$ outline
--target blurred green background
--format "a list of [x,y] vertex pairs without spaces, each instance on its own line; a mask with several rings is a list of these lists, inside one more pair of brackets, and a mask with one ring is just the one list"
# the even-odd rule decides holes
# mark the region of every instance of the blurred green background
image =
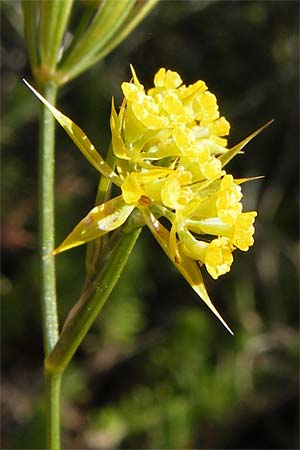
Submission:
[[[105,153],[110,140],[109,121],[111,95],[118,106],[121,101],[120,83],[130,78],[129,63],[133,64],[141,81],[147,87],[151,86],[154,74],[160,66],[179,71],[186,85],[202,78],[217,97],[221,112],[232,124],[230,144],[234,144],[272,118],[275,122],[246,147],[246,154],[235,158],[229,168],[235,177],[265,176],[244,186],[245,210],[258,209],[255,246],[247,253],[236,251],[231,273],[215,282],[205,275],[208,290],[218,309],[236,333],[232,338],[176,272],[148,231],[144,230],[115,291],[84,341],[64,377],[62,407],[64,449],[132,448],[137,449],[297,449],[298,443],[298,257],[299,71],[299,4],[295,1],[187,1],[160,2],[146,20],[105,60],[61,90],[58,106],[85,130],[98,149]],[[22,77],[31,78],[22,33],[22,19],[19,1],[1,1],[2,143],[2,412],[2,449],[43,449],[43,400],[41,319],[39,297],[37,233],[37,183],[38,101],[21,82]],[[62,129],[57,128],[56,238],[58,244],[93,205],[98,181],[97,174],[82,157]],[[85,248],[78,248],[57,257],[59,312],[62,321],[80,292],[84,276]]]

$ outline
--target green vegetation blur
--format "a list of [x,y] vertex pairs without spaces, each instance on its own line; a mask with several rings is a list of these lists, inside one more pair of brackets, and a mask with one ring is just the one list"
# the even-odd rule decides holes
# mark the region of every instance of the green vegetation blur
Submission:
[[[231,272],[216,282],[204,274],[210,296],[236,335],[231,337],[171,265],[147,229],[143,231],[116,289],[88,334],[64,376],[62,406],[63,444],[65,449],[298,449],[298,242],[299,86],[299,3],[294,1],[186,1],[162,1],[125,42],[102,62],[61,90],[57,106],[81,127],[104,156],[110,140],[109,121],[111,96],[119,106],[121,102],[120,82],[130,79],[129,63],[133,64],[142,83],[150,88],[157,68],[164,67],[178,71],[187,85],[202,78],[217,97],[221,112],[231,123],[230,144],[234,144],[271,119],[275,122],[245,148],[245,154],[237,156],[230,166],[234,177],[265,176],[244,186],[245,211],[257,209],[255,244],[247,253],[237,251]],[[1,1],[1,23],[2,118],[1,125],[2,160],[2,418],[2,449],[44,449],[43,430],[42,331],[39,299],[37,181],[38,101],[22,82],[22,78],[32,81],[23,39],[21,10],[19,1]],[[98,180],[96,171],[87,163],[61,128],[57,125],[56,164],[56,239],[57,245],[93,206]],[[57,256],[57,284],[61,324],[80,293],[84,277],[85,248],[78,248]]]

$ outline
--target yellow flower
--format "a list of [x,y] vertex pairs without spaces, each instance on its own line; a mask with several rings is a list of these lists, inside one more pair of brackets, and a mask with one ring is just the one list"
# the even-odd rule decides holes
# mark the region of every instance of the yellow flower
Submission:
[[239,215],[235,224],[233,236],[233,242],[235,246],[241,250],[246,251],[253,245],[254,241],[253,237],[254,231],[254,225],[253,227],[254,219],[257,214],[255,211],[251,212],[243,213]]
[[230,175],[225,175],[222,180],[219,191],[217,195],[216,206],[218,217],[226,223],[233,224],[242,210],[242,205],[240,201],[242,197],[241,188],[238,184],[235,183],[233,177]]
[[216,279],[220,276],[230,271],[230,267],[233,261],[232,251],[233,247],[231,242],[228,238],[224,237],[220,237],[211,241],[208,245],[206,250],[204,262],[208,271],[213,278]]
[[[41,101],[45,103],[85,156],[97,170],[120,188],[120,195],[93,209],[75,228],[54,253],[60,252],[97,238],[121,226],[137,208],[156,239],[178,270],[224,325],[231,332],[209,298],[199,268],[204,265],[211,276],[215,279],[229,271],[233,260],[232,252],[237,248],[246,251],[253,244],[254,222],[256,212],[242,212],[242,195],[240,183],[248,180],[236,180],[224,171],[224,166],[255,136],[263,129],[266,125],[232,148],[227,148],[227,138],[230,128],[228,121],[220,115],[216,98],[208,89],[204,81],[200,80],[189,86],[184,85],[180,75],[173,71],[161,67],[154,77],[154,87],[146,91],[132,67],[132,81],[122,83],[124,99],[118,115],[112,102],[111,118],[112,148],[115,158],[115,170],[105,163],[81,129],[49,103],[31,87]],[[164,217],[170,223],[168,228],[160,219]]]

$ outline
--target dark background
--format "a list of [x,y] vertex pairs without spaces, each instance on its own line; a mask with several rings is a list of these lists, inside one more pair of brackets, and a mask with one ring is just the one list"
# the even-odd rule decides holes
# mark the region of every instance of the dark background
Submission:
[[[245,155],[236,157],[228,169],[237,178],[260,175],[265,177],[244,186],[245,210],[258,209],[255,246],[247,253],[236,251],[231,272],[216,282],[204,274],[208,290],[217,307],[236,334],[232,338],[176,272],[148,231],[144,230],[116,289],[89,333],[64,376],[62,405],[63,439],[65,449],[141,448],[180,449],[298,449],[298,255],[299,73],[299,6],[297,1],[162,1],[145,21],[105,60],[61,90],[58,107],[83,128],[104,155],[110,139],[109,128],[110,100],[113,95],[118,106],[121,101],[120,83],[130,78],[129,63],[133,64],[142,83],[150,88],[155,72],[162,66],[179,72],[187,85],[202,78],[217,97],[221,112],[231,123],[230,144],[234,144],[272,118],[275,122],[246,147]],[[2,38],[1,43],[2,122],[1,127],[2,157],[2,415],[2,449],[43,449],[43,400],[41,319],[39,297],[37,233],[37,180],[38,102],[20,81],[24,77],[31,80],[23,39],[19,2],[1,1]],[[98,181],[97,174],[82,157],[62,129],[57,128],[56,163],[56,238],[58,244],[93,205]],[[59,312],[62,321],[80,292],[84,276],[85,248],[78,248],[57,257]]]

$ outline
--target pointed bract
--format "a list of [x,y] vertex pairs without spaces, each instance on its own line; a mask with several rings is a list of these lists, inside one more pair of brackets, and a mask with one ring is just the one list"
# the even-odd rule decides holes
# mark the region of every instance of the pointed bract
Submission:
[[69,249],[83,244],[100,237],[120,227],[126,220],[134,209],[134,205],[126,205],[121,195],[113,199],[93,208],[84,219],[83,218],[68,236],[59,247],[55,249],[54,254],[57,254]]
[[158,221],[147,207],[142,209],[145,221],[155,238],[177,269],[184,277],[198,295],[215,315],[220,320],[223,325],[232,335],[234,334],[217,310],[209,298],[202,276],[200,269],[197,263],[179,250],[180,254],[180,260],[176,262],[173,258],[170,249],[169,240],[170,242],[170,232]]
[[103,159],[97,151],[84,132],[75,123],[47,101],[41,94],[37,91],[24,79],[24,82],[40,100],[51,112],[73,141],[89,162],[103,175],[108,178],[117,185],[121,186],[121,181],[119,176],[113,171]]
[[274,121],[275,120],[271,120],[257,130],[249,135],[248,137],[244,139],[229,150],[227,152],[220,156],[220,160],[222,164],[222,168],[223,167],[228,164],[228,162],[236,156],[250,141],[260,133]]

